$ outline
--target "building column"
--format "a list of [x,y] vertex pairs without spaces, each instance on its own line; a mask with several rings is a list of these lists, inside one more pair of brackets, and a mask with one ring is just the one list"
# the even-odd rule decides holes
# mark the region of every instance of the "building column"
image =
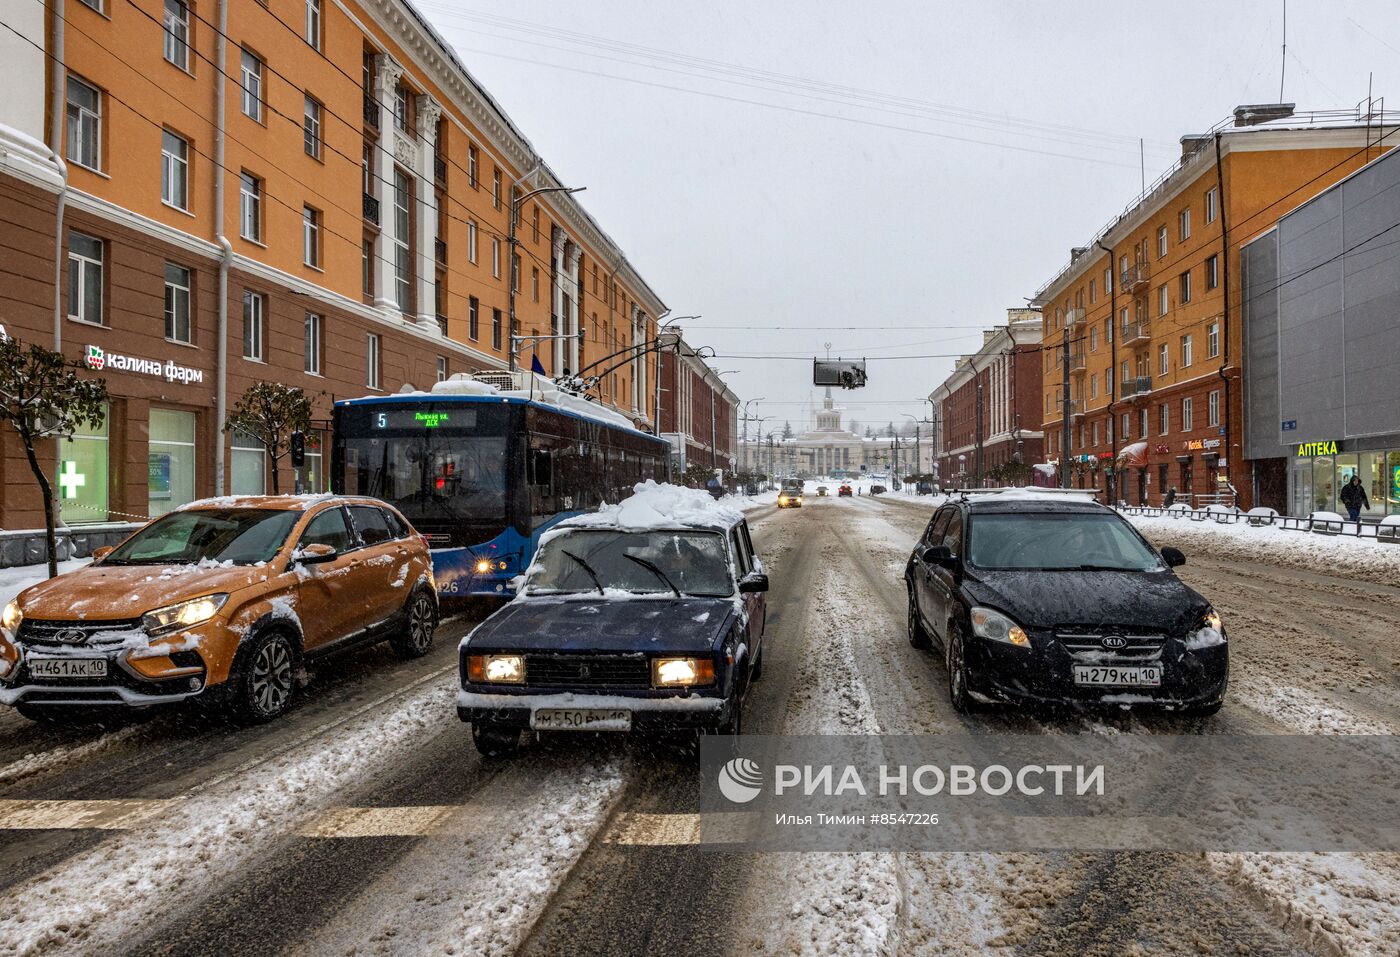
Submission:
[[570,242],[567,247],[565,280],[561,283],[563,294],[570,304],[564,321],[567,328],[561,329],[561,333],[571,337],[566,341],[569,370],[576,374],[580,366],[580,354],[578,336],[582,304],[579,300],[579,270],[582,250],[578,244]]
[[387,53],[375,56],[375,96],[380,112],[379,140],[371,153],[373,185],[379,204],[380,233],[377,239],[374,265],[375,307],[395,318],[402,318],[395,296],[394,250],[397,239],[397,224],[394,212],[394,170],[396,131],[394,123],[395,92],[404,71],[403,67]]
[[416,206],[417,284],[417,323],[421,328],[439,332],[436,303],[436,250],[439,232],[435,185],[435,170],[437,125],[443,108],[432,96],[424,94],[418,96],[416,102],[416,125],[418,136],[415,167],[417,202]]
[[[645,377],[646,363],[639,349],[635,356],[631,390],[632,402],[632,410],[636,412],[645,408]],[[632,346],[639,347],[645,340],[645,316],[640,308],[634,306],[632,320]]]
[[[567,236],[561,228],[554,226],[552,237],[551,280],[551,309],[554,320],[551,327],[551,335],[566,335],[564,298],[567,281],[564,266],[564,261]],[[553,361],[551,371],[554,376],[560,375],[566,364],[566,352],[563,340],[555,339],[550,342]]]

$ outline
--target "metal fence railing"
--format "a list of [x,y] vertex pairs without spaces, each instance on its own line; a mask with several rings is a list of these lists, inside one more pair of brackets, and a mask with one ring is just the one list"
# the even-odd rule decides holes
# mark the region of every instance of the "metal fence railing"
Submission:
[[1254,510],[1250,512],[1224,506],[1210,506],[1203,508],[1192,508],[1180,505],[1170,508],[1118,505],[1117,509],[1121,514],[1160,517],[1201,522],[1212,521],[1221,524],[1247,524],[1253,526],[1267,526],[1286,531],[1296,531],[1335,536],[1343,535],[1400,545],[1400,523],[1380,521],[1353,521],[1337,518],[1331,513],[1313,513],[1306,517],[1280,516],[1270,510]]

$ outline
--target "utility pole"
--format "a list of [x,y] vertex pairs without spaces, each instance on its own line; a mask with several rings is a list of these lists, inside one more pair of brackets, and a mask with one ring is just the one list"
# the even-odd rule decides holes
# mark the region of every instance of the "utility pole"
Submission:
[[1064,325],[1062,355],[1062,433],[1061,466],[1061,488],[1070,488],[1069,452],[1071,443],[1071,426],[1070,345],[1069,322],[1065,321]]

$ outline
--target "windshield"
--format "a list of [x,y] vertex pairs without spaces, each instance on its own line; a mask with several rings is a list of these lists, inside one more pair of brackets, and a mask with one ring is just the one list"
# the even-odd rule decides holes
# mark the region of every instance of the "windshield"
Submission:
[[1122,519],[1110,514],[1060,513],[975,514],[970,520],[967,559],[974,566],[990,569],[1079,569],[1148,571],[1162,567],[1160,559]]
[[138,532],[103,559],[102,564],[193,564],[205,560],[238,564],[251,564],[272,560],[285,541],[289,532],[302,513],[298,511],[278,510],[222,509],[218,510],[194,510],[167,514]]
[[676,594],[701,597],[723,597],[731,595],[733,590],[724,538],[717,533],[679,530],[634,532],[594,530],[573,530],[548,540],[538,551],[526,590],[529,595],[564,594],[616,589],[643,594]]

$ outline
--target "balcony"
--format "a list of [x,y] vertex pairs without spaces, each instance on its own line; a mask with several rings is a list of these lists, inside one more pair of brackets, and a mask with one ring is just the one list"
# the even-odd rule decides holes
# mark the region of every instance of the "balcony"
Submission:
[[1084,373],[1087,368],[1087,357],[1084,352],[1080,351],[1071,353],[1068,360],[1068,369],[1071,374],[1075,374]]
[[435,240],[435,251],[436,261],[440,264],[447,264],[447,245],[444,239],[439,238]]
[[1081,400],[1072,400],[1069,404],[1070,421],[1073,421],[1082,418],[1086,413],[1085,403]]
[[366,126],[377,131],[380,127],[380,109],[378,104],[371,95],[365,94],[363,98],[363,118]]
[[442,156],[434,156],[434,171],[435,179],[439,182],[445,182],[447,177],[447,161]]
[[1146,288],[1150,282],[1150,265],[1145,262],[1137,262],[1127,268],[1121,273],[1119,291],[1130,294]]
[[1083,308],[1072,308],[1067,311],[1065,320],[1068,327],[1072,328],[1083,323],[1086,317],[1086,310]]
[[1121,385],[1121,397],[1125,399],[1132,399],[1144,397],[1152,392],[1152,378],[1148,376],[1140,376],[1138,377],[1130,377],[1124,380]]
[[1124,346],[1145,345],[1151,341],[1151,325],[1149,321],[1145,320],[1131,323],[1121,329],[1120,344]]
[[368,193],[364,193],[362,200],[363,215],[365,219],[379,226],[380,207],[379,200]]

